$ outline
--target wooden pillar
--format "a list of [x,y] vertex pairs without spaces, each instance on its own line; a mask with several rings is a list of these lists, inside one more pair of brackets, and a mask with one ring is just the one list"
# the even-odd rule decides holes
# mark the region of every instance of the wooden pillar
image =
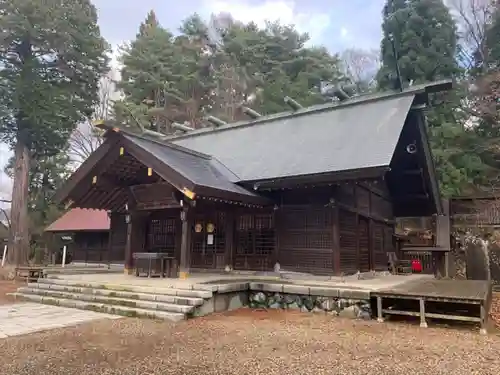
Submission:
[[235,213],[233,209],[229,209],[226,213],[225,218],[226,222],[224,223],[225,225],[225,265],[230,267],[231,271],[234,267],[234,252],[235,246],[234,241],[235,219]]
[[[443,200],[443,215],[437,216],[436,221],[436,245],[443,248],[447,249],[451,249],[451,238],[450,211],[449,200]],[[447,252],[444,257],[444,261],[442,265],[438,265],[439,268],[445,268],[440,270],[445,277],[449,277],[452,260],[450,254]]]
[[144,239],[146,219],[147,217],[146,215],[133,211],[126,216],[127,224],[127,240],[125,248],[125,273],[130,274],[133,272],[134,266],[133,257],[133,253],[140,252],[144,252],[145,238]]
[[127,223],[127,233],[125,249],[125,261],[124,272],[127,274],[132,274],[133,268],[132,248],[133,232],[134,231],[132,219],[132,215],[126,215],[125,219]]
[[107,246],[107,253],[106,251],[107,257],[108,269],[110,269],[111,260],[112,248],[113,243],[112,242],[114,226],[114,222],[112,214],[108,213],[109,217],[110,225],[110,227],[107,238],[108,239]]
[[356,184],[353,186],[354,202],[355,211],[356,233],[356,266],[359,273],[361,268],[360,253],[360,243],[359,238],[360,234],[359,211],[358,197]]
[[179,276],[180,279],[186,279],[189,275],[189,262],[190,240],[190,229],[189,206],[183,206],[181,210],[180,216],[182,225],[181,226],[181,240],[180,253]]
[[333,247],[333,270],[335,275],[340,275],[341,271],[340,258],[340,228],[339,211],[339,207],[337,203],[334,205],[332,214],[333,218],[332,223],[333,221],[333,243],[332,241]]

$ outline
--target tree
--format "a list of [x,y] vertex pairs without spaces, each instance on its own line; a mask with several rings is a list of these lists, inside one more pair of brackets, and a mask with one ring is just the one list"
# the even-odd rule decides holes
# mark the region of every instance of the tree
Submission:
[[373,88],[375,77],[379,68],[379,59],[378,52],[364,50],[356,48],[345,49],[341,56],[344,67],[344,73],[356,86],[358,92],[366,92]]
[[449,8],[443,4],[443,0],[388,0],[384,8],[383,37],[381,48],[382,66],[377,76],[381,88],[396,88],[396,62],[391,41],[393,40],[398,56],[398,61],[403,85],[407,86],[412,82],[417,84],[442,79],[454,78],[459,80],[459,85],[453,92],[431,95],[431,108],[428,112],[428,131],[440,182],[441,193],[445,196],[462,194],[470,190],[472,186],[483,183],[488,169],[477,149],[478,134],[468,126],[469,114],[462,110],[464,97],[467,90],[467,82],[462,80],[463,72],[456,59],[458,52],[458,38],[456,25],[450,14]]
[[0,4],[0,104],[0,138],[14,149],[14,178],[11,214],[13,249],[8,258],[9,263],[24,264],[29,260],[28,202],[30,166],[32,162],[52,157],[65,147],[71,133],[79,122],[90,116],[93,107],[98,101],[98,81],[107,69],[106,43],[100,35],[95,7],[87,0],[60,1],[56,0],[37,1],[33,0],[2,0]]
[[86,119],[76,127],[70,137],[68,153],[70,162],[78,166],[85,160],[102,144],[102,131],[93,126],[94,120],[107,120],[112,117],[113,99],[117,97],[115,83],[112,79],[110,73],[100,80],[99,87],[99,102],[94,108],[92,115]]
[[[70,159],[66,151],[62,151],[54,156],[46,156],[36,159],[31,159],[29,178],[29,194],[28,205],[29,221],[30,255],[42,250],[44,245],[42,236],[45,228],[56,219],[60,216],[64,209],[61,205],[53,202],[52,198],[56,192],[70,176],[71,172],[70,163]],[[14,165],[15,161],[12,156],[5,168],[5,172],[9,177],[13,177],[14,173]]]
[[493,0],[451,0],[451,8],[457,13],[457,22],[459,26],[460,43],[459,47],[459,60],[469,71],[473,71],[479,68],[479,71],[482,71],[482,62],[488,60],[489,52],[486,43],[486,37],[488,25],[491,24],[491,19],[495,8]]
[[171,133],[170,123],[185,123],[194,128],[202,127],[206,116],[210,114],[229,122],[239,121],[247,117],[243,112],[243,106],[249,106],[263,114],[267,114],[290,110],[284,101],[285,96],[291,96],[304,105],[323,103],[328,100],[321,95],[320,89],[322,81],[336,81],[342,76],[339,57],[330,54],[325,48],[307,48],[303,45],[308,41],[308,36],[297,32],[293,26],[284,26],[278,23],[269,23],[262,29],[253,23],[245,24],[236,21],[226,14],[213,15],[207,23],[195,14],[183,22],[180,28],[180,34],[174,37],[159,25],[151,12],[147,19],[140,27],[137,37],[124,51],[122,56],[124,80],[121,84],[126,98],[117,104],[116,111],[120,117],[132,117],[132,121],[162,132]]
[[394,87],[396,67],[391,41],[393,38],[398,55],[398,63],[401,73],[403,84],[407,85],[411,82],[418,83],[434,81],[439,79],[456,77],[461,72],[456,60],[458,38],[456,25],[450,14],[449,9],[444,5],[442,0],[387,0],[383,13],[383,39],[381,45],[382,66],[378,74],[379,85],[385,89]]

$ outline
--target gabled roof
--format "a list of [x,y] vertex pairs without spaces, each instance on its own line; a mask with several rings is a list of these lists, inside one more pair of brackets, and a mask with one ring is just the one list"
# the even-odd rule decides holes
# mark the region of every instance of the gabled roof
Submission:
[[257,195],[233,183],[239,178],[235,175],[214,157],[171,144],[159,142],[124,133],[123,137],[140,148],[149,153],[163,163],[184,177],[199,188],[202,187],[231,192],[244,195],[253,196]]
[[103,210],[84,209],[76,208],[69,211],[48,226],[45,230],[47,232],[66,232],[89,231],[108,231],[110,228],[110,220],[107,211]]
[[173,143],[201,152],[213,155],[236,174],[243,181],[254,181],[287,177],[389,166],[406,118],[415,96],[409,94],[366,103],[362,102],[348,106],[336,107],[307,112],[272,121],[258,122],[251,126],[242,126],[175,139]]
[[[156,174],[180,191],[190,190],[198,195],[260,204],[267,199],[251,190],[245,182],[261,182],[322,174],[344,176],[355,170],[357,178],[367,178],[384,174],[390,166],[412,105],[426,103],[429,92],[449,89],[450,81],[413,87],[403,92],[369,95],[352,98],[338,104],[322,105],[286,113],[268,116],[245,122],[225,125],[217,128],[196,130],[180,136],[170,137],[162,141],[134,134],[127,131],[105,126],[107,139],[96,152],[90,156],[57,194],[58,200],[66,200],[78,183],[86,179],[99,163],[105,164],[107,154],[116,149],[117,145],[123,146],[131,156],[144,165],[153,168]],[[431,160],[425,165],[434,187],[435,173]],[[427,136],[424,130],[420,137],[425,145]],[[430,154],[426,151],[425,159],[430,159]],[[440,195],[435,188],[432,195]]]
[[[69,199],[73,200],[73,193],[79,184],[85,181],[89,182],[93,176],[99,174],[99,168],[106,164],[113,156],[118,154],[117,148],[122,147],[135,159],[148,168],[152,168],[157,175],[181,192],[188,190],[200,196],[257,205],[270,203],[267,199],[232,182],[237,177],[213,157],[169,143],[163,143],[123,131],[113,131],[111,135],[108,134],[107,140],[85,161],[56,194],[55,200],[63,202]],[[98,188],[88,185],[89,195],[94,188],[96,194],[103,194]],[[115,191],[107,191],[108,195],[118,193]]]
[[416,86],[403,92],[368,95],[357,97],[338,104],[322,105],[276,115],[268,116],[251,121],[226,125],[216,128],[196,130],[183,135],[170,138],[172,143],[200,152],[212,155],[239,177],[239,182],[282,178],[389,166],[411,105],[415,100],[426,101],[428,92],[449,88],[450,81]]

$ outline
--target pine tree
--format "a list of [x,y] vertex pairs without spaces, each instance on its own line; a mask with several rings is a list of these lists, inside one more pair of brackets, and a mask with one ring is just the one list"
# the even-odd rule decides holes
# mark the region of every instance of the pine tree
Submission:
[[29,245],[28,216],[29,173],[32,162],[53,156],[65,147],[71,133],[78,123],[91,114],[93,105],[98,101],[98,80],[107,69],[106,44],[100,35],[95,7],[87,0],[76,0],[68,1],[46,0],[42,2],[34,0],[2,0],[0,4],[0,95],[0,138],[14,149],[14,181],[12,199],[12,234],[13,246],[8,258],[9,263],[23,264],[27,262]]

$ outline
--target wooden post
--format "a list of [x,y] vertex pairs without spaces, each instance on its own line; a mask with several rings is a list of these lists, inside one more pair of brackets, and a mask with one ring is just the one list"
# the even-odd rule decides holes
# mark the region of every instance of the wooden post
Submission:
[[384,322],[383,314],[382,309],[382,297],[378,296],[377,297],[377,321],[381,323]]
[[[451,237],[449,201],[447,200],[443,200],[443,215],[437,216],[436,221],[436,245],[443,248],[447,249],[451,249],[451,244],[450,237]],[[437,264],[438,271],[446,277],[449,277],[450,275],[449,271],[451,267],[450,261],[451,261],[449,253],[446,252],[443,263],[442,258],[440,255],[439,259],[439,263],[445,264]],[[442,269],[442,268],[444,268],[444,273]]]
[[226,220],[225,225],[225,242],[226,240],[225,247],[225,266],[229,266],[232,270],[234,266],[233,261],[234,257],[233,254],[235,246],[234,245],[234,239],[235,219],[234,210],[231,208],[226,212],[225,219]]
[[127,236],[125,250],[125,261],[124,274],[132,274],[133,270],[133,248],[132,250],[133,232],[134,230],[132,217],[131,213],[126,215],[127,227]]
[[425,302],[423,298],[422,297],[419,301],[420,307],[420,327],[425,328],[427,328],[427,324],[425,316]]
[[341,271],[340,262],[340,231],[339,208],[337,202],[336,202],[332,212],[333,216],[333,244],[332,242],[333,247],[332,252],[333,250],[333,262],[334,274],[340,275]]
[[[481,321],[480,334],[485,335],[487,334],[488,313],[488,310],[485,305],[489,302],[487,301],[483,301],[480,306],[480,317]],[[492,297],[487,297],[490,298]]]
[[3,254],[2,259],[1,266],[4,267],[6,261],[7,251],[8,246],[6,243],[3,248]]
[[184,205],[180,213],[181,217],[182,226],[181,233],[180,260],[179,271],[179,279],[186,279],[189,275],[189,253],[189,242],[190,238],[189,233],[190,230],[189,225],[189,217],[188,219],[189,208]]

